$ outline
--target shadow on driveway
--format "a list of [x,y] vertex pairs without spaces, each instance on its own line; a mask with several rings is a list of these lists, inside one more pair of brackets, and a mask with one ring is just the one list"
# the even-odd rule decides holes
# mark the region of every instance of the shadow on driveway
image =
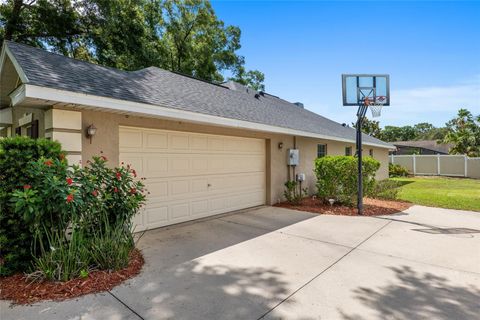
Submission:
[[[429,273],[420,273],[407,266],[402,266],[398,267],[389,267],[394,273],[399,283],[397,284],[391,284],[379,289],[373,289],[364,287],[360,287],[354,291],[356,298],[368,307],[376,311],[381,318],[404,319],[478,319],[480,310],[480,290],[472,286],[456,286],[451,284],[448,279]],[[341,312],[344,319],[365,319],[360,314],[349,315],[345,312]]]

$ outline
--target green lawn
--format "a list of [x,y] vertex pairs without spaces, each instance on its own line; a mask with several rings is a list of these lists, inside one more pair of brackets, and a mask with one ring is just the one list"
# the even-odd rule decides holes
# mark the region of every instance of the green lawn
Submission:
[[416,177],[412,178],[392,178],[392,180],[398,181],[403,184],[400,188],[399,199],[422,205],[447,208],[465,210],[480,211],[480,180],[456,178],[438,177]]

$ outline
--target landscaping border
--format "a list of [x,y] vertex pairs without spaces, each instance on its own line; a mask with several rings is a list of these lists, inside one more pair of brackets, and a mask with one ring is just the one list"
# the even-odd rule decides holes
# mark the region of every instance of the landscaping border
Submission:
[[23,274],[17,274],[10,276],[0,278],[0,300],[8,300],[15,304],[30,304],[37,302],[49,300],[52,301],[60,301],[78,297],[88,294],[97,293],[108,291],[125,281],[139,274],[144,264],[144,259],[140,250],[134,249],[130,254],[129,264],[126,268],[112,272],[101,270],[92,271],[86,278],[77,278],[64,282],[49,281],[45,280],[38,282],[29,280],[27,275]]

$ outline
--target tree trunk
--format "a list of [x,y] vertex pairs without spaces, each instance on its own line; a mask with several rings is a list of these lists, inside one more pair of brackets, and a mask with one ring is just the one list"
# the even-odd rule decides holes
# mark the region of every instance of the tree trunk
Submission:
[[18,30],[18,25],[20,18],[21,11],[23,6],[24,5],[23,0],[14,0],[13,3],[12,13],[9,19],[6,24],[5,31],[5,40],[13,40],[13,36],[16,30],[17,28]]

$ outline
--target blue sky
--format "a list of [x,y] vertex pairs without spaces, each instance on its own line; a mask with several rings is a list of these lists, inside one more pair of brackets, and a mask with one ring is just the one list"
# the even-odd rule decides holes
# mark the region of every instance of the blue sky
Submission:
[[348,2],[342,1],[310,1],[306,2],[292,1],[212,1],[217,16],[228,24],[240,26],[242,33],[242,48],[239,53],[245,56],[247,68],[260,70],[266,74],[266,91],[293,102],[298,101],[303,102],[307,108],[341,123],[351,123],[355,117],[354,107],[342,107],[341,102],[341,73],[387,73],[391,75],[392,105],[384,108],[380,121],[381,125],[410,125],[420,122],[429,122],[440,127],[455,115],[459,107],[466,107],[475,114],[480,114],[480,2],[410,1],[397,2],[389,1]]

